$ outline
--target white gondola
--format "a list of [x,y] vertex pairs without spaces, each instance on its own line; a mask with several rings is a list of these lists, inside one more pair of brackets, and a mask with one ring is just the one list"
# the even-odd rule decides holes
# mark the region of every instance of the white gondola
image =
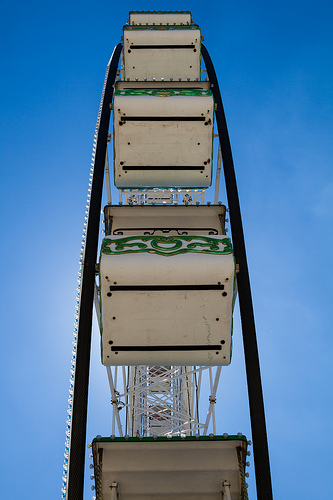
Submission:
[[161,25],[178,26],[191,25],[192,21],[192,17],[190,11],[174,11],[170,12],[156,11],[130,11],[128,21],[129,26],[157,26]]
[[125,25],[123,30],[124,52],[124,76],[125,80],[154,81],[186,80],[194,81],[200,79],[200,54],[201,34],[198,26],[191,24],[191,13],[134,13],[130,14],[129,25]]
[[166,89],[134,89],[116,91],[113,104],[114,130],[114,165],[115,183],[118,188],[131,187],[207,187],[211,185],[214,101],[210,90]]
[[112,492],[115,500],[118,494],[120,500],[141,500],[145,499],[166,500],[217,500],[222,498],[226,500],[235,500],[244,499],[246,490],[244,475],[240,474],[246,460],[247,444],[246,437],[242,435],[237,436],[191,437],[182,439],[181,437],[148,439],[129,438],[98,438],[94,440],[92,445],[97,478],[97,482],[101,477],[101,499],[112,499]]
[[145,206],[141,207],[107,207],[107,216],[111,223],[110,235],[103,239],[100,262],[102,361],[105,365],[135,365],[139,364],[182,365],[229,365],[231,356],[232,312],[235,295],[235,265],[230,239],[226,237],[222,223],[225,207],[169,206]]

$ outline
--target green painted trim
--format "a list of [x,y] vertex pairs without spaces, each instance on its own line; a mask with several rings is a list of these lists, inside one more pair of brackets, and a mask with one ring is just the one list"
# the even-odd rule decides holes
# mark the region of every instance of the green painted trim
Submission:
[[170,30],[168,31],[175,30],[196,30],[200,32],[200,28],[196,25],[161,25],[129,25],[125,25],[123,29],[124,35],[126,30],[127,31],[161,31]]
[[247,442],[247,438],[244,434],[239,437],[238,435],[225,435],[227,436],[219,435],[212,436],[186,436],[184,439],[180,436],[173,436],[169,438],[165,436],[149,437],[114,437],[115,438],[107,437],[97,437],[93,439],[92,443],[109,442],[127,442],[125,441],[134,442],[152,442],[156,441],[158,442],[187,441],[234,441],[239,440]]
[[187,10],[188,11],[178,10],[168,10],[170,11],[163,10],[153,11],[149,11],[141,10],[143,11],[137,10],[132,10],[129,12],[129,16],[132,14],[145,14],[149,15],[160,14],[191,14],[191,12]]
[[[174,186],[176,185],[168,186],[137,186],[124,186],[120,187],[116,186],[114,187],[119,190],[125,189],[132,190],[138,190],[143,191],[157,189],[177,189],[186,191],[187,190],[205,190],[211,187],[212,182],[211,180],[211,184],[208,186],[203,187],[199,186]],[[115,173],[115,164],[114,166],[114,175]]]
[[173,96],[181,97],[185,96],[204,97],[214,97],[211,90],[185,89],[148,89],[143,88],[141,89],[128,89],[116,90],[114,93],[114,98],[117,96],[144,96],[169,97],[175,97]]
[[[102,243],[101,252],[107,255],[118,255],[138,253],[147,253],[156,254],[162,256],[170,256],[188,253],[201,253],[219,255],[233,254],[231,242],[227,236],[219,239],[202,236],[148,236],[131,236],[123,238],[105,238]],[[115,250],[110,250],[110,245],[115,243]],[[222,250],[218,249],[221,243],[225,246]],[[167,249],[164,245],[171,245]]]

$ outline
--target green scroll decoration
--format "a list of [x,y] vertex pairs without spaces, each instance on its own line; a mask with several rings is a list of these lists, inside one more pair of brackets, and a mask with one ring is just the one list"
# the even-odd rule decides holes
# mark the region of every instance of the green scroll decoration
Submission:
[[168,97],[172,97],[177,96],[181,97],[185,96],[206,97],[212,97],[212,90],[196,89],[148,89],[122,89],[114,91],[114,96],[145,96]]
[[[142,236],[132,236],[121,238],[105,238],[102,243],[101,253],[108,255],[117,255],[137,253],[149,253],[164,256],[168,256],[177,255],[185,253],[202,253],[209,254],[224,255],[233,253],[231,242],[229,238],[224,236],[220,239],[202,236],[153,236],[146,235]],[[111,250],[111,245],[115,248]]]

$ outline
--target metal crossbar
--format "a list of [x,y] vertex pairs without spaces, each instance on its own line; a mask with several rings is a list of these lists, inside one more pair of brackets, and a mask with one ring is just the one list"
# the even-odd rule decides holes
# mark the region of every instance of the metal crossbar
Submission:
[[[156,366],[134,366],[129,368],[121,367],[106,367],[109,383],[113,408],[112,425],[112,434],[136,436],[148,437],[154,436],[207,434],[212,419],[213,417],[213,432],[215,428],[215,418],[214,405],[216,398],[216,392],[222,367],[213,367]],[[212,391],[208,399],[208,407],[205,420],[199,421],[199,398],[202,379],[202,372],[209,370]]]

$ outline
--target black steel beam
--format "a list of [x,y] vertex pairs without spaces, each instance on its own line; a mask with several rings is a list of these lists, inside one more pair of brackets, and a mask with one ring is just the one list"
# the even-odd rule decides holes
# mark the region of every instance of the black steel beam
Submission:
[[238,193],[230,142],[223,105],[215,70],[207,49],[202,44],[201,49],[216,106],[216,118],[222,155],[225,180],[230,216],[230,221],[235,257],[239,270],[237,277],[238,293],[242,326],[245,360],[250,411],[257,494],[258,500],[269,500],[273,499],[265,417],[258,350],[251,292],[244,237]]
[[201,350],[211,351],[222,350],[222,346],[220,344],[212,345],[213,344],[207,345],[186,345],[164,345],[149,346],[145,345],[141,346],[131,346],[125,345],[121,346],[117,346],[111,345],[111,352],[118,351],[143,351],[147,352],[152,351],[203,351]]
[[92,320],[96,261],[98,242],[104,171],[110,116],[110,109],[122,44],[117,44],[112,56],[105,88],[96,147],[94,168],[92,182],[90,203],[82,270],[79,318],[78,326],[75,377],[73,399],[69,463],[66,500],[83,500],[87,412],[91,341]]

